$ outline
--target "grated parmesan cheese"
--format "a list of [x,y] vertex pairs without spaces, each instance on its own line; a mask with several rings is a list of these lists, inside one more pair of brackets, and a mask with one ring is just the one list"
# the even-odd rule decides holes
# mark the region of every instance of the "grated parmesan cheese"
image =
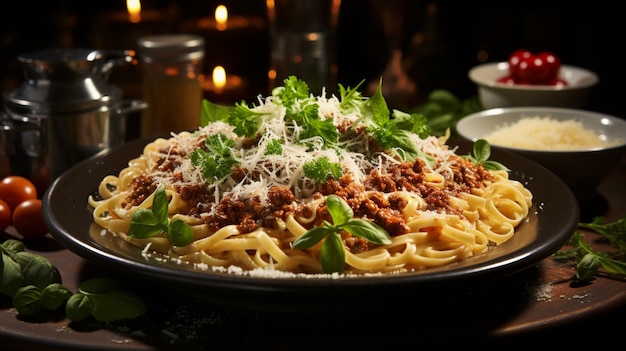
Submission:
[[599,135],[592,130],[585,128],[581,122],[575,119],[567,120],[558,120],[547,117],[536,117],[524,117],[514,123],[501,125],[494,131],[484,137],[490,144],[523,149],[540,150],[584,150],[614,145],[619,142],[618,140],[610,141],[602,140]]
[[[326,148],[323,139],[317,136],[304,140],[299,138],[302,128],[293,121],[286,121],[286,108],[277,101],[274,95],[259,100],[259,105],[250,109],[264,114],[260,115],[259,140],[255,145],[243,147],[244,139],[237,136],[232,125],[219,121],[213,122],[192,132],[173,134],[171,139],[163,142],[170,150],[154,149],[152,157],[148,161],[155,183],[170,186],[186,186],[208,184],[208,189],[213,191],[215,198],[213,209],[226,196],[233,196],[233,199],[259,197],[261,202],[266,204],[269,190],[272,186],[279,185],[291,188],[297,198],[307,198],[315,191],[315,183],[304,181],[303,164],[324,157],[331,162],[340,164],[344,173],[349,174],[355,182],[362,184],[370,170],[378,167],[384,170],[385,164],[401,162],[388,154],[381,153],[372,159],[367,157],[371,143],[365,133],[358,134],[340,141],[338,148]],[[182,156],[192,153],[198,146],[198,142],[209,136],[222,133],[237,143],[237,147],[233,148],[234,157],[242,168],[254,175],[255,179],[245,179],[237,183],[231,178],[210,182],[204,178],[201,169],[192,165],[190,158]],[[346,125],[365,128],[360,112],[355,108],[341,110],[340,105],[341,101],[335,96],[327,97],[323,94],[296,102],[300,104],[313,103],[317,104],[320,119],[331,119],[335,127]],[[422,139],[416,135],[411,135],[411,139],[420,150],[437,158],[440,162],[436,171],[450,178],[452,173],[448,166],[448,159],[456,154],[453,150],[449,150],[438,137],[432,136]],[[177,172],[179,176],[173,177],[171,172],[161,171],[155,163],[164,158],[172,160],[177,159]],[[282,155],[266,154],[267,146],[274,140],[280,141],[282,148]]]

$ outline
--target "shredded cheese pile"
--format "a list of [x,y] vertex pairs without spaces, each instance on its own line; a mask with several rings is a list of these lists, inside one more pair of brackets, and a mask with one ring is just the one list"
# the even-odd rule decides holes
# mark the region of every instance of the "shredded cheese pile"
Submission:
[[542,150],[584,150],[615,145],[618,141],[610,141],[604,140],[592,130],[588,129],[579,121],[574,119],[566,120],[558,120],[547,117],[533,116],[535,117],[524,117],[514,123],[508,124],[504,124],[488,135],[484,137],[490,144],[523,149]]

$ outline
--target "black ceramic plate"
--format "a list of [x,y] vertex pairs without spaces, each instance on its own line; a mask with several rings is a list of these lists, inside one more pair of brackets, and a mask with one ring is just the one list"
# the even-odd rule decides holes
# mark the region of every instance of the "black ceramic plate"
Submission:
[[[103,152],[75,166],[56,179],[43,196],[43,213],[45,222],[54,237],[69,250],[89,260],[121,273],[148,280],[203,296],[213,296],[245,304],[247,300],[264,303],[277,302],[283,305],[311,297],[323,302],[325,298],[336,301],[342,297],[366,296],[374,294],[393,295],[415,289],[422,291],[456,283],[501,277],[523,270],[551,255],[563,245],[575,229],[579,219],[579,208],[575,197],[566,185],[552,173],[538,164],[515,154],[499,150],[492,150],[491,159],[499,161],[512,169],[511,177],[524,183],[534,194],[533,204],[528,221],[523,222],[512,239],[484,254],[453,264],[411,273],[351,278],[274,278],[256,277],[194,269],[190,266],[166,260],[154,255],[145,258],[140,249],[116,238],[93,223],[92,214],[87,202],[88,195],[95,193],[100,180],[107,175],[116,174],[127,165],[128,161],[141,153],[148,140],[136,140],[116,149]],[[470,142],[453,138],[448,144],[459,146],[457,154],[468,154],[471,147]]]

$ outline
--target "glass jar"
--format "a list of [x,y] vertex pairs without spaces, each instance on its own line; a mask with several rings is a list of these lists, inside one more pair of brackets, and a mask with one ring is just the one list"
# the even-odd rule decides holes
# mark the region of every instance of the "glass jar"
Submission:
[[140,38],[138,42],[138,56],[140,60],[141,72],[141,87],[142,97],[150,106],[142,113],[141,134],[144,137],[198,129],[200,122],[202,95],[201,78],[204,56],[204,39],[199,36],[187,34],[173,34],[171,35],[158,35]]

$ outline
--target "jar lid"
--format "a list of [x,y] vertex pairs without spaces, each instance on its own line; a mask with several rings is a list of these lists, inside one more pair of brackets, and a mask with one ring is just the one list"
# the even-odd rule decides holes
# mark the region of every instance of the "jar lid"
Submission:
[[138,41],[138,53],[144,62],[152,63],[157,62],[188,61],[202,59],[204,56],[204,39],[200,36],[188,34],[172,34],[168,35],[157,35],[140,38]]

